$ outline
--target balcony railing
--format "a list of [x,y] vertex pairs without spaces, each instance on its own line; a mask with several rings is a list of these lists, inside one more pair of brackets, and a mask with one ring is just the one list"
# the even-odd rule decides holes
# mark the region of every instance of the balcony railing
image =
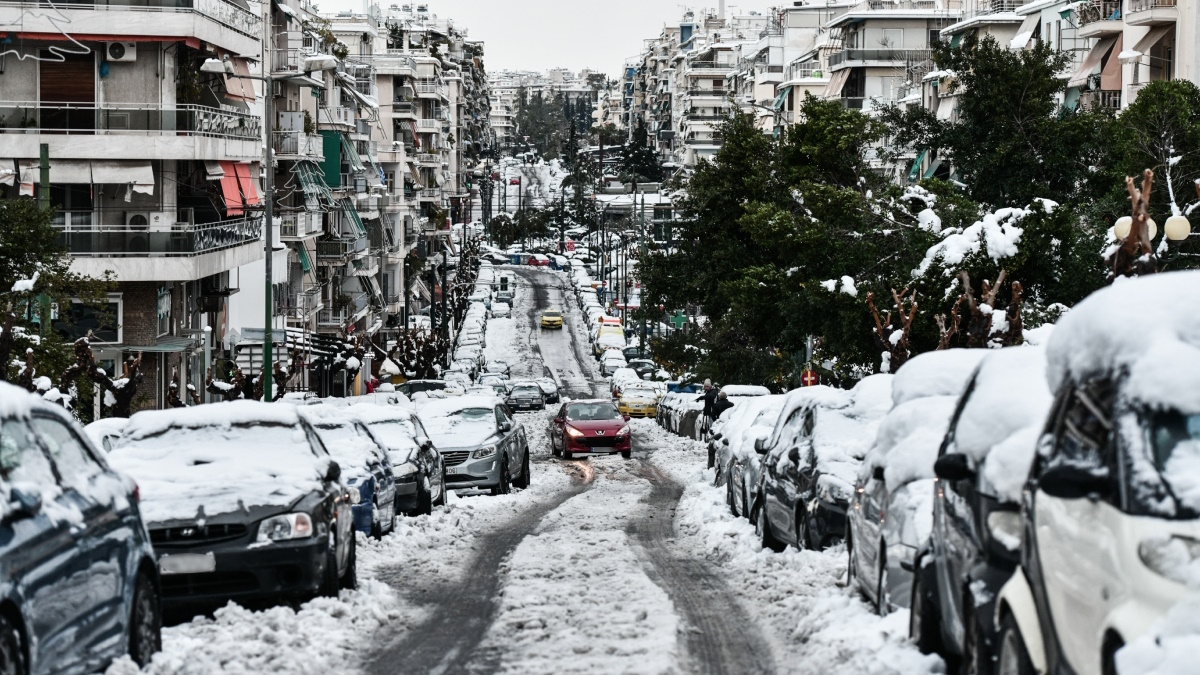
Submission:
[[[58,11],[69,10],[112,11],[190,13],[200,14],[241,34],[260,39],[262,35],[262,22],[261,17],[228,0],[109,0],[102,2],[91,3],[81,2],[65,2],[53,8]],[[18,7],[25,9],[46,10],[47,4],[43,2],[14,2],[10,0],[0,0],[0,7]],[[148,17],[145,21],[152,22]]]
[[909,49],[846,49],[839,52],[834,53],[829,56],[829,66],[833,66],[852,61],[909,62],[924,61],[931,58],[931,50]]
[[342,326],[367,308],[369,304],[369,296],[364,292],[359,292],[348,296],[343,306],[336,310],[332,309],[323,309],[318,316],[318,324],[326,326]]
[[1129,0],[1127,10],[1130,14],[1143,11],[1164,8],[1176,8],[1178,4],[1177,0]]
[[416,125],[418,129],[429,130],[439,130],[442,126],[442,121],[435,119],[418,119]]
[[1122,17],[1122,0],[1087,0],[1087,2],[1076,10],[1079,16],[1079,26],[1083,26],[1100,21],[1120,21]]
[[417,191],[417,198],[421,200],[440,200],[442,197],[442,190],[435,188],[428,188]]
[[261,140],[261,121],[259,117],[239,112],[196,105],[158,106],[147,104],[106,104],[102,105],[70,104],[41,105],[35,102],[5,102],[0,104],[0,131],[15,133],[33,132],[75,135],[196,135],[253,140]]
[[272,149],[278,155],[285,155],[302,156],[319,161],[323,161],[323,142],[320,136],[312,135],[299,131],[277,131],[272,134]]
[[787,78],[792,79],[820,78],[825,75],[819,62],[813,62],[797,65],[789,68]]
[[355,126],[355,111],[347,107],[339,106],[334,107],[321,107],[319,110],[319,124],[335,124],[351,126]]
[[262,218],[257,216],[203,224],[180,224],[157,230],[151,230],[145,227],[94,227],[79,228],[77,218],[71,218],[72,225],[59,230],[58,241],[71,256],[106,257],[184,257],[198,255],[261,241],[262,237]]
[[306,319],[325,307],[322,298],[322,287],[318,285],[306,286],[302,291],[291,296],[293,302],[288,308],[288,313],[296,318]]
[[285,72],[298,73],[302,71],[305,57],[312,55],[315,52],[313,48],[295,48],[280,49],[273,51],[272,68],[273,72]]
[[323,260],[342,260],[366,251],[370,245],[367,237],[363,236],[353,239],[339,239],[317,242],[317,258]]
[[711,96],[725,98],[732,90],[720,89],[688,89],[687,94],[691,96]]
[[394,100],[392,106],[393,113],[396,115],[416,115],[416,105],[411,101],[404,100]]
[[281,215],[280,236],[284,238],[301,238],[322,232],[323,226],[321,214],[304,212],[305,213],[286,213]]
[[440,154],[434,153],[417,153],[415,157],[417,163],[423,165],[439,165],[441,160]]

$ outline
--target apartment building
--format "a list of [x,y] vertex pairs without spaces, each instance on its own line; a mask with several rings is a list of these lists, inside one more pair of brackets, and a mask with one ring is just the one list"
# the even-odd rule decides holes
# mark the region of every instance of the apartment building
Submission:
[[[58,309],[63,331],[92,332],[96,356],[107,372],[119,372],[123,358],[142,352],[144,378],[138,406],[165,406],[172,371],[179,372],[182,382],[202,387],[207,357],[226,332],[230,297],[252,279],[238,279],[237,269],[263,257],[261,200],[262,120],[253,108],[260,93],[246,80],[199,72],[204,59],[229,57],[236,73],[247,74],[262,53],[263,17],[234,1],[210,0],[203,3],[147,0],[137,3],[39,5],[16,2],[0,3],[0,23],[6,30],[0,63],[0,198],[48,195],[74,271],[96,277],[113,271],[117,283],[103,321],[78,306]],[[48,150],[49,183],[39,184],[41,148]]]
[[491,124],[496,136],[498,147],[509,148],[522,139],[516,121],[518,101],[522,91],[527,98],[541,96],[545,101],[561,100],[566,114],[574,119],[577,124],[584,126],[590,120],[607,82],[607,76],[587,69],[577,72],[562,68],[556,68],[545,71],[525,71],[503,70],[491,73],[488,78],[491,101]]

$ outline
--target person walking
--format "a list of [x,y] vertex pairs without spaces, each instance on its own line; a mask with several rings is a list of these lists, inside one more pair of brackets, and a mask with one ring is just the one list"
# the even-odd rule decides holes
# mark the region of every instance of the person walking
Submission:
[[703,423],[701,437],[707,436],[713,419],[713,407],[717,399],[718,394],[717,390],[713,387],[711,379],[704,380],[704,392],[695,400],[698,402],[703,401],[704,405],[702,415]]

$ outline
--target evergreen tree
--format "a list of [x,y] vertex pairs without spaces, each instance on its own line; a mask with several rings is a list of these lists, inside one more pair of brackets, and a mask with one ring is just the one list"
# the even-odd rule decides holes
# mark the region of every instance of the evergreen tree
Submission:
[[647,131],[643,120],[639,120],[630,141],[624,148],[622,153],[621,174],[624,179],[639,182],[657,182],[661,180],[662,168],[656,151],[647,144]]

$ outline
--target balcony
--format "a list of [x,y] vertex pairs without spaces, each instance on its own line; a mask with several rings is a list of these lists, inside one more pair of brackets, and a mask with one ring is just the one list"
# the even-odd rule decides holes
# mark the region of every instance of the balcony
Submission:
[[318,315],[318,326],[335,326],[340,327],[359,319],[369,307],[369,297],[364,291],[352,294],[339,296],[336,304],[340,306],[336,309],[322,309]]
[[428,188],[417,191],[417,201],[429,201],[440,202],[442,198],[442,190],[437,188]]
[[277,75],[298,74],[303,72],[304,59],[316,52],[313,48],[294,48],[278,49],[273,52],[272,65],[272,73]]
[[896,67],[911,63],[928,61],[931,57],[931,51],[926,49],[845,49],[829,55],[829,62],[830,70],[836,70],[840,67],[856,67],[869,66]]
[[1126,24],[1134,26],[1149,26],[1175,24],[1179,18],[1179,11],[1177,5],[1177,0],[1129,0],[1125,20]]
[[341,262],[367,251],[369,246],[369,241],[364,235],[353,239],[336,239],[317,242],[317,254],[318,260],[330,262]]
[[323,223],[321,214],[304,212],[302,213],[285,213],[280,216],[281,222],[279,235],[282,240],[300,240],[323,233]]
[[442,121],[435,119],[418,119],[416,125],[416,127],[419,132],[437,132],[441,130],[443,123]]
[[351,108],[340,106],[334,107],[322,107],[319,109],[318,122],[322,125],[337,125],[355,127],[355,111]]
[[323,161],[323,141],[320,136],[307,134],[299,131],[277,131],[272,133],[272,148],[277,159],[290,160],[308,159],[319,162]]
[[300,292],[290,296],[291,302],[287,308],[289,317],[306,320],[324,308],[324,303],[322,297],[322,287],[317,285],[311,285],[306,287]]
[[397,118],[412,119],[416,119],[417,115],[417,109],[416,104],[408,100],[394,100],[392,106],[393,116]]
[[0,0],[0,11],[20,16],[16,31],[61,35],[69,28],[71,34],[82,36],[91,35],[140,36],[149,34],[182,40],[195,39],[222,47],[238,54],[253,54],[259,52],[263,29],[261,17],[230,0],[110,0],[93,3],[75,2],[49,4],[45,2]]
[[437,153],[416,153],[415,158],[418,165],[425,166],[440,166],[441,162],[441,156]]
[[1123,31],[1124,24],[1121,0],[1088,0],[1076,9],[1079,19],[1079,25],[1078,36],[1088,38],[1117,34]]
[[420,82],[415,85],[415,89],[418,96],[425,97],[433,97],[448,98],[448,88],[444,85],[431,82]]
[[[59,229],[58,241],[72,257],[179,257],[196,256],[262,240],[262,217],[240,218],[205,224],[194,224],[183,222],[153,230],[143,227],[105,226],[94,224],[92,212],[71,212],[63,214],[64,226]],[[181,220],[188,217],[186,211],[179,214]]]
[[[33,102],[2,102],[0,106],[0,157],[38,157],[40,143],[49,143],[51,157],[79,159],[255,159],[261,156],[261,121],[259,117],[238,112],[196,105],[109,104],[99,105],[67,104],[43,105]],[[130,142],[130,136],[146,139],[138,142]]]
[[732,90],[720,89],[689,89],[686,93],[690,96],[698,96],[724,98],[731,94]]

